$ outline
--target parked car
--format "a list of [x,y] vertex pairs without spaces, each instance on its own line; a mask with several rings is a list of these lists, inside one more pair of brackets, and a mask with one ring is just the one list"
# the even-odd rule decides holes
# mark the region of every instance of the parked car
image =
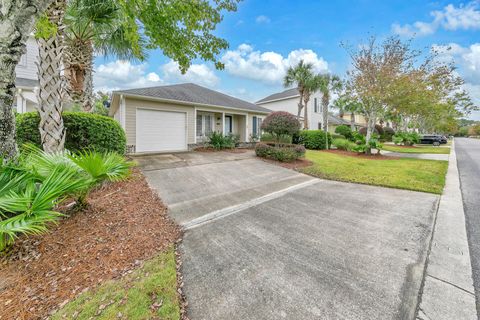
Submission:
[[431,144],[435,145],[446,144],[448,141],[447,137],[446,137],[442,135],[423,135],[420,140],[420,143],[423,144]]

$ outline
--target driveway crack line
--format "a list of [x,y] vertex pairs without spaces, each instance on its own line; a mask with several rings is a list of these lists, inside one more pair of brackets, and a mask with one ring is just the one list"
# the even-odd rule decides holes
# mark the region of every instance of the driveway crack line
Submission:
[[476,295],[472,292],[459,286],[454,284],[450,282],[437,277],[433,276],[429,274],[427,274],[427,276],[444,283],[452,286],[469,294],[473,296],[475,296]]

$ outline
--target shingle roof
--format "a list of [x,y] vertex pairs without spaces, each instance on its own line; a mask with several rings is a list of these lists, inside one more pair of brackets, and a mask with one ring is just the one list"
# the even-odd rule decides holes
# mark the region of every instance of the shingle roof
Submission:
[[[337,116],[331,115],[329,113],[328,118],[328,120],[329,124],[338,125],[346,125],[350,126],[351,124],[351,122],[341,118]],[[354,123],[354,125],[358,126],[362,126],[362,125],[358,123]]]
[[17,77],[15,83],[16,86],[19,87],[25,87],[32,88],[37,87],[39,86],[39,82],[38,80],[34,80],[23,78],[21,78]]
[[191,83],[184,83],[186,84],[181,84],[143,88],[114,91],[114,93],[121,94],[128,94],[176,101],[202,104],[212,106],[216,106],[267,113],[272,111],[254,104],[216,91]]
[[291,88],[293,89],[288,89],[284,91],[270,95],[256,102],[256,104],[259,104],[275,100],[284,99],[284,98],[293,97],[299,96],[299,92],[298,92],[297,88]]
[[332,115],[328,115],[328,120],[329,124],[336,124],[340,125],[344,124],[346,125],[350,125],[350,122],[347,121],[339,117]]

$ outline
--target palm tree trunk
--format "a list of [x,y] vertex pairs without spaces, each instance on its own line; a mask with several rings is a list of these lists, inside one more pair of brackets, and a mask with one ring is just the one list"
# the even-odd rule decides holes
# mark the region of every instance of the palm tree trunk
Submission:
[[63,50],[63,20],[66,4],[66,0],[55,0],[48,8],[46,13],[49,21],[57,27],[57,32],[46,39],[42,38],[37,39],[39,50],[39,60],[37,64],[38,69],[39,83],[38,100],[39,106],[40,122],[39,127],[43,149],[48,153],[53,153],[63,151],[65,139],[65,130],[62,116],[64,95],[64,82],[61,74]]
[[93,46],[90,41],[86,42],[73,39],[68,41],[66,47],[66,51],[64,57],[67,81],[68,81],[68,91],[71,101],[75,104],[81,105],[85,111],[90,112],[93,110],[93,85],[92,81],[93,63]]
[[323,130],[327,132],[328,130],[328,110],[329,100],[329,96],[327,93],[323,93],[322,98],[322,106],[323,104],[322,112],[323,120],[322,127],[323,125]]
[[309,129],[309,125],[308,110],[308,103],[310,99],[310,95],[309,93],[305,93],[304,96],[304,129],[307,130]]
[[13,112],[13,104],[15,92],[15,79],[16,77],[15,68],[21,57],[25,52],[26,42],[31,32],[37,18],[45,9],[50,4],[51,0],[2,0],[0,3],[0,102],[0,158],[11,159],[16,156],[18,150],[15,139],[15,118]]
[[303,109],[303,97],[304,99],[303,89],[298,88],[300,89],[298,89],[300,95],[299,99],[298,108],[297,119],[300,121],[302,109]]

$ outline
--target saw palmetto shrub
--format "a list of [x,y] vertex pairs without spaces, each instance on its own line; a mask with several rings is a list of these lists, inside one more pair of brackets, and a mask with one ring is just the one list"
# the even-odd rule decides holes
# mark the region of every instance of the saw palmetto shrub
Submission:
[[[126,138],[125,133],[118,122],[111,118],[104,116],[82,112],[64,112],[63,117],[66,133],[65,149],[74,152],[82,151],[88,149],[100,152],[115,152],[120,154],[124,154],[126,150]],[[41,141],[38,127],[41,119],[36,111],[16,115],[17,135],[17,142],[19,146],[29,143],[41,148]]]
[[77,198],[79,204],[84,201],[90,189],[102,183],[110,181],[121,181],[128,177],[133,164],[117,153],[113,152],[101,153],[94,151],[86,151],[78,153],[72,153],[66,152],[53,154],[47,153],[32,145],[26,144],[17,158],[10,161],[5,161],[0,158],[0,257],[11,246],[20,235],[35,235],[45,233],[51,225],[64,215],[56,210],[56,205],[68,198]]

